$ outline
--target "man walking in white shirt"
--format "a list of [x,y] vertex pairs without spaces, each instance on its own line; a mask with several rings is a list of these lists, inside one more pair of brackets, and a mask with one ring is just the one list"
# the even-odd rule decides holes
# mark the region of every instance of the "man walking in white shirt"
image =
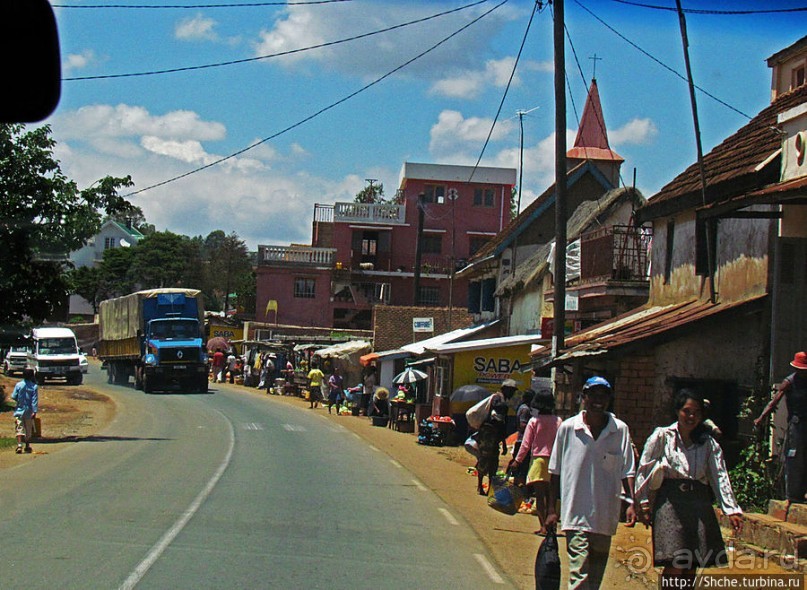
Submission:
[[[607,562],[612,536],[616,533],[621,507],[621,496],[624,489],[633,497],[635,467],[629,432],[626,424],[607,411],[613,395],[611,385],[603,377],[592,377],[583,385],[583,410],[563,422],[559,427],[549,463],[551,482],[547,527],[554,526],[558,519],[555,509],[556,498],[561,498],[561,528],[566,534],[569,563],[569,589],[596,589],[600,587]],[[634,524],[637,517],[631,504],[626,515],[628,524]]]

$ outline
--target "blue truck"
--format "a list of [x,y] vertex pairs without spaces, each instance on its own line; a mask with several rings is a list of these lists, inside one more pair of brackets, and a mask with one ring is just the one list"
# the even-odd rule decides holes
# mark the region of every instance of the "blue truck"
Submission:
[[192,392],[208,392],[208,357],[203,340],[204,310],[200,291],[191,289],[162,288],[141,291],[101,302],[99,306],[99,329],[98,356],[105,365],[110,383],[127,384],[133,376],[135,387],[149,393],[160,390],[175,389]]

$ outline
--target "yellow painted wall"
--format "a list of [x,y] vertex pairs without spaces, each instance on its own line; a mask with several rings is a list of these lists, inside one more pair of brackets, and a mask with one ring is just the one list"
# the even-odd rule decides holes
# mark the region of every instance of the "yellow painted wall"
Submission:
[[454,365],[452,390],[467,384],[478,384],[494,392],[498,390],[502,381],[509,378],[516,380],[518,384],[518,389],[522,391],[529,388],[531,372],[521,373],[522,369],[529,364],[530,360],[529,354],[530,344],[516,346],[500,347],[454,353]]
[[226,325],[218,325],[212,324],[209,326],[210,330],[210,338],[215,337],[223,337],[228,340],[244,340],[244,331],[242,327],[237,327]]

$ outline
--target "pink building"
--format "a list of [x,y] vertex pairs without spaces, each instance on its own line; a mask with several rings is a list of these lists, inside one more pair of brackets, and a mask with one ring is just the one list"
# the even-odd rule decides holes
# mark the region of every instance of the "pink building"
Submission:
[[[465,266],[467,259],[509,223],[512,193],[516,180],[516,169],[410,163],[403,164],[398,189],[393,203],[367,203],[339,202],[332,205],[315,204],[311,245],[258,246],[256,321],[293,325],[331,327],[339,329],[372,329],[372,305],[385,304],[466,308],[468,281],[454,277],[454,270]],[[417,245],[420,232],[420,273],[416,272]],[[419,197],[423,201],[421,233],[418,204]]]

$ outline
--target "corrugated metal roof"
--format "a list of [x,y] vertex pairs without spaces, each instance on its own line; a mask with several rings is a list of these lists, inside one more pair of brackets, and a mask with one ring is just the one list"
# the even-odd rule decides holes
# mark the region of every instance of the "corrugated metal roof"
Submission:
[[735,302],[712,303],[707,300],[696,300],[664,306],[646,306],[618,317],[609,322],[600,324],[566,339],[566,349],[555,359],[550,360],[551,350],[537,351],[530,353],[536,363],[544,366],[561,364],[565,361],[585,356],[604,354],[616,348],[662,334],[667,332],[764,298],[766,293]]
[[470,336],[496,324],[499,320],[494,321],[474,326],[459,329],[432,337],[421,341],[406,345],[400,349],[416,355],[421,355],[429,348],[458,340],[464,337]]
[[499,347],[534,344],[547,341],[539,335],[518,335],[512,336],[475,340],[465,342],[449,343],[427,347],[427,351],[442,354]]

